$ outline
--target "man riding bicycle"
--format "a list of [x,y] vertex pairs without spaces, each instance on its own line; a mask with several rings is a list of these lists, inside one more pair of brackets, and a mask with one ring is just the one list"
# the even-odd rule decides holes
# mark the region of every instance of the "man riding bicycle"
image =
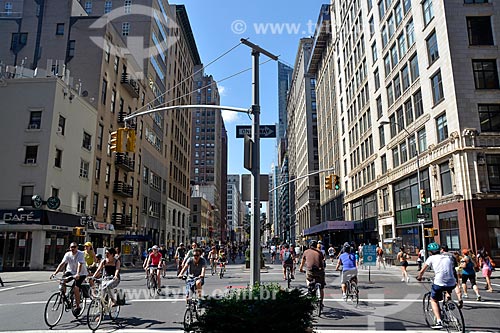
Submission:
[[147,271],[156,270],[157,282],[158,293],[162,292],[161,291],[161,271],[162,261],[161,263],[162,256],[157,245],[154,245],[152,248],[153,252],[149,255],[145,266]]
[[289,267],[290,269],[291,279],[294,279],[293,269],[294,261],[294,255],[295,255],[294,251],[290,251],[289,246],[288,244],[285,244],[283,253],[280,256],[282,261],[283,271],[283,279],[285,280],[287,279],[286,272],[286,268]]
[[[74,241],[70,245],[70,251],[66,252],[61,262],[58,266],[55,271],[51,276],[51,278],[54,276],[66,266],[66,270],[63,276],[66,277],[74,277],[75,281],[75,286],[74,291],[76,308],[75,309],[75,313],[80,313],[80,292],[81,286],[83,282],[88,274],[85,261],[84,254],[83,252],[78,250],[77,245]],[[68,282],[72,280],[71,278],[67,280]]]
[[216,272],[216,268],[217,262],[219,257],[215,246],[212,246],[211,250],[208,255],[208,259],[213,270],[214,275]]
[[180,246],[177,248],[174,256],[177,261],[177,272],[180,272],[181,268],[182,270],[183,263],[186,253],[186,249],[183,243],[182,242],[178,245]]
[[189,278],[186,281],[186,302],[189,298],[190,292],[194,287],[198,293],[198,297],[202,297],[202,286],[204,285],[204,281],[206,266],[206,261],[202,256],[201,258],[202,250],[198,248],[193,251],[193,257],[187,259],[178,276],[180,278],[182,278],[187,269]]
[[222,267],[220,268],[225,270],[225,268],[227,261],[227,256],[225,251],[224,248],[221,248],[219,252],[219,255],[218,260],[221,266]]
[[161,270],[163,274],[166,274],[166,262],[168,254],[168,250],[166,248],[164,244],[163,244],[161,245],[160,246],[159,252],[162,256],[161,262],[162,264],[162,268]]
[[[431,289],[431,306],[436,320],[435,324],[430,328],[439,329],[443,328],[443,324],[441,318],[439,303],[442,299],[443,292],[447,292],[449,295],[455,288],[458,281],[455,268],[456,262],[455,258],[450,254],[446,252],[440,253],[440,245],[434,242],[428,245],[427,248],[431,255],[427,259],[422,269],[417,276],[417,280],[421,280],[424,273],[429,266],[434,270],[435,274],[434,280]],[[460,290],[456,290],[459,301],[459,306],[462,306],[461,294]]]
[[355,255],[351,253],[351,248],[349,244],[346,246],[344,246],[342,254],[339,256],[338,261],[336,266],[336,270],[339,270],[340,265],[342,265],[341,284],[342,294],[343,299],[347,298],[346,291],[347,293],[346,286],[346,281],[353,279],[357,284],[357,263]]
[[303,268],[305,264],[307,269],[306,274],[306,283],[308,287],[310,283],[316,282],[320,284],[320,290],[321,304],[323,303],[324,295],[325,280],[324,259],[323,255],[317,248],[317,241],[312,241],[310,244],[310,248],[304,251],[299,269],[300,272],[304,272]]

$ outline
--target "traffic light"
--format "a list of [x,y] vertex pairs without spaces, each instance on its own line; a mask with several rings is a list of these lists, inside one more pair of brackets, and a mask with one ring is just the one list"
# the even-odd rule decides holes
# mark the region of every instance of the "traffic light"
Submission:
[[438,236],[438,229],[437,228],[433,228],[433,236]]
[[128,128],[127,133],[126,151],[134,153],[135,152],[136,140],[136,133],[134,129],[129,129]]
[[325,189],[329,189],[329,190],[333,189],[333,177],[332,175],[329,175],[325,176]]
[[85,236],[85,231],[83,227],[74,227],[73,230],[73,235],[78,237],[83,236]]
[[433,230],[433,228],[424,228],[424,237],[428,238],[433,237],[434,237]]
[[122,153],[126,151],[126,146],[125,148],[127,137],[126,138],[127,133],[127,129],[125,128],[119,128],[115,131],[111,133],[110,146],[110,150],[113,152]]
[[340,190],[340,177],[337,175],[333,175],[333,183],[335,190]]
[[421,189],[420,192],[420,200],[421,204],[425,204],[426,202],[426,196],[425,189]]

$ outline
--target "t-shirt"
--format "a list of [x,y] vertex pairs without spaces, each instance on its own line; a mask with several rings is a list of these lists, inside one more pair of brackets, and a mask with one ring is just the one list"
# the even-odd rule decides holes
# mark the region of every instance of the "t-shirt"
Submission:
[[153,253],[150,254],[150,266],[158,266],[160,263],[162,257],[161,253],[158,252],[157,254]]
[[441,254],[436,255],[431,255],[425,262],[425,264],[432,268],[435,271],[434,284],[440,286],[451,287],[455,286],[457,282],[454,275],[455,270],[454,265],[454,260],[451,255]]
[[328,250],[329,256],[334,256],[335,250],[333,247],[330,247]]
[[95,255],[93,250],[86,250],[85,252],[84,250],[84,255],[85,261],[87,266],[92,266],[94,262],[94,257]]
[[187,259],[186,263],[188,266],[188,274],[197,277],[201,275],[202,269],[202,268],[206,268],[206,261],[203,257],[199,257],[198,265],[197,263],[196,265],[194,257],[192,257]]
[[356,257],[355,255],[350,253],[345,252],[340,255],[339,259],[342,263],[343,267],[343,271],[349,270],[356,269]]
[[83,251],[78,250],[75,255],[70,251],[65,253],[64,258],[63,256],[62,262],[67,264],[66,268],[66,272],[70,272],[73,276],[77,274],[78,267],[78,263],[82,263],[82,269],[81,267],[80,275],[88,275]]
[[305,258],[305,264],[308,270],[313,270],[313,267],[318,268],[323,268],[323,264],[324,258],[323,254],[318,250],[314,249],[307,249],[303,254],[303,258]]

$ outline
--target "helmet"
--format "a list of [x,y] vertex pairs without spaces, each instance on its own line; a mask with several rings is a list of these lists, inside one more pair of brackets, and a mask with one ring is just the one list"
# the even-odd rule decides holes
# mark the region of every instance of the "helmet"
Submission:
[[184,246],[184,243],[181,242],[179,245],[180,246]]
[[156,249],[157,250],[160,248],[156,245],[155,244],[152,248],[154,251]]
[[148,248],[147,253],[148,251],[148,253],[152,251],[152,248]]
[[322,244],[324,243],[320,240],[319,239],[318,244]]
[[428,243],[427,250],[432,252],[437,251],[441,250],[440,249],[440,248],[439,244],[438,244],[434,242],[433,242],[429,244]]
[[83,245],[86,246],[92,247],[92,243],[91,242],[87,242]]

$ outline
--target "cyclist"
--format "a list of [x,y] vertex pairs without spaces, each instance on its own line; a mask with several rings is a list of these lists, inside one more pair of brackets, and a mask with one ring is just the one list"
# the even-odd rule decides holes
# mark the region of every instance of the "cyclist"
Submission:
[[294,251],[291,251],[288,244],[285,244],[284,247],[282,254],[280,254],[280,259],[282,260],[283,272],[283,279],[285,280],[287,279],[286,274],[286,268],[290,266],[291,279],[294,279],[293,271],[294,255]]
[[152,248],[152,253],[149,254],[147,261],[145,266],[148,271],[151,269],[156,269],[158,294],[159,293],[161,292],[161,262],[162,256],[160,252],[159,254],[159,247],[155,244]]
[[211,250],[208,255],[207,258],[210,262],[211,267],[213,268],[214,274],[216,274],[216,270],[218,258],[218,254],[215,246],[212,246]]
[[98,265],[96,265],[97,261],[96,255],[93,249],[92,243],[87,241],[84,245],[85,250],[84,251],[84,256],[88,272],[91,273],[95,272],[96,269]]
[[199,297],[203,296],[202,295],[202,286],[204,285],[204,281],[206,266],[206,260],[201,256],[202,250],[197,247],[194,251],[193,257],[187,259],[181,270],[178,275],[179,278],[182,278],[187,269],[189,278],[186,281],[186,302],[189,298],[190,292],[195,286]]
[[162,273],[165,278],[166,270],[166,262],[168,254],[168,250],[166,249],[164,244],[161,244],[160,247],[159,252],[162,256],[161,262],[162,264]]
[[[434,270],[435,274],[434,280],[431,289],[431,305],[436,320],[435,324],[430,328],[439,329],[443,328],[443,324],[441,320],[440,310],[438,302],[442,300],[443,292],[451,293],[455,289],[457,282],[454,256],[446,252],[440,254],[440,245],[434,242],[428,245],[427,250],[432,254],[427,259],[421,271],[418,273],[417,280],[421,280],[424,273],[429,266]],[[459,297],[459,307],[460,305],[460,295]]]
[[102,286],[103,291],[108,295],[112,303],[112,306],[116,306],[116,300],[114,296],[112,291],[119,285],[120,281],[120,260],[115,258],[116,252],[114,248],[111,247],[106,249],[105,253],[106,259],[102,260],[99,266],[93,276],[95,278],[99,276],[101,271],[104,270],[104,280]]
[[186,247],[185,249],[184,243],[181,242],[176,250],[174,257],[177,261],[177,272],[181,272],[180,271],[182,268],[182,264],[184,260],[186,252]]
[[[75,278],[75,286],[74,291],[76,308],[74,310],[75,314],[80,312],[80,292],[81,286],[83,282],[88,274],[87,270],[83,251],[79,251],[75,242],[70,243],[70,251],[66,252],[61,262],[58,266],[55,271],[51,276],[51,278],[54,276],[66,266],[66,270],[63,276],[66,277],[74,277],[68,279],[68,282]],[[63,292],[65,292],[64,284],[63,286]]]
[[220,247],[222,248],[219,251],[218,260],[221,267],[220,269],[223,269],[225,272],[225,268],[227,263],[227,257],[226,253],[224,249],[224,247]]
[[310,244],[310,248],[304,251],[302,257],[301,263],[299,269],[300,272],[304,272],[303,268],[305,265],[307,269],[306,276],[306,281],[307,287],[312,282],[320,283],[320,289],[321,305],[323,302],[324,296],[325,278],[324,263],[324,259],[323,255],[317,248],[318,242],[313,240]]
[[273,265],[276,259],[276,247],[277,246],[273,245],[271,247],[271,262]]
[[335,249],[332,244],[329,244],[328,253],[330,259],[333,265],[335,254]]
[[345,282],[352,278],[357,284],[357,263],[355,255],[351,253],[351,247],[350,245],[344,246],[342,254],[339,256],[338,261],[336,266],[336,270],[339,270],[340,265],[342,265],[341,284],[342,295],[343,299],[347,298],[346,291],[347,293],[346,286]]
[[198,248],[198,244],[195,242],[193,242],[191,246],[192,247],[187,253],[182,264],[184,267],[184,265],[189,258],[193,257],[194,253],[194,250]]

